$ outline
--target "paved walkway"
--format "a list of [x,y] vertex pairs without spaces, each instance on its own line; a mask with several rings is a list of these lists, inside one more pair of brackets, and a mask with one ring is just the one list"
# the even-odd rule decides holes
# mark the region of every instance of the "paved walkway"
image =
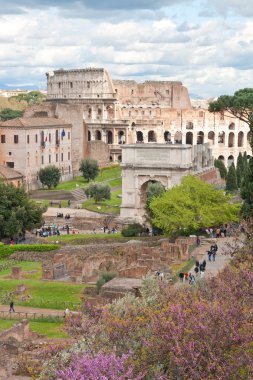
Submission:
[[[80,209],[64,208],[48,207],[47,211],[42,215],[45,217],[56,217],[57,215],[57,213],[63,213],[65,217],[66,214],[70,214],[71,217],[79,217],[90,218],[88,217],[95,218],[101,218],[107,215],[108,214],[103,214],[90,211],[89,211],[85,209]],[[71,222],[71,218],[69,221]]]
[[[231,256],[222,254],[222,253],[227,251],[228,247],[228,243],[233,245],[233,238],[229,237],[227,238],[223,238],[215,239],[218,247],[218,251],[217,252],[215,261],[208,262],[208,256],[206,251],[210,248],[211,244],[211,243],[206,242],[195,250],[192,254],[197,257],[195,258],[201,262],[205,259],[207,264],[206,266],[205,277],[212,277],[217,275],[228,263],[230,259],[230,257]],[[195,274],[194,270],[195,266],[189,271]]]

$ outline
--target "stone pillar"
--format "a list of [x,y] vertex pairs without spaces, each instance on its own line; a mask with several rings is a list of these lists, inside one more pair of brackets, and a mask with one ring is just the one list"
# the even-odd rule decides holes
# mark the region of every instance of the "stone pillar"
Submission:
[[113,108],[113,120],[116,120],[116,103],[114,103]]
[[102,116],[102,121],[104,121],[105,115],[104,103],[103,105],[102,103],[102,113],[101,118]]
[[225,132],[224,146],[227,147],[228,147],[229,132],[227,129],[227,132]]

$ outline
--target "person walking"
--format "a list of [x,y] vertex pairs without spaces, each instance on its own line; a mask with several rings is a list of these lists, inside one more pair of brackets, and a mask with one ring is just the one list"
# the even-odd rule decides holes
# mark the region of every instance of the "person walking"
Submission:
[[12,300],[10,303],[10,307],[9,312],[12,313],[10,312],[15,312],[14,307],[14,303]]
[[211,250],[209,250],[207,251],[208,255],[208,261],[211,262],[212,260],[213,251]]
[[184,278],[184,273],[182,272],[180,272],[179,275],[180,282],[183,282]]

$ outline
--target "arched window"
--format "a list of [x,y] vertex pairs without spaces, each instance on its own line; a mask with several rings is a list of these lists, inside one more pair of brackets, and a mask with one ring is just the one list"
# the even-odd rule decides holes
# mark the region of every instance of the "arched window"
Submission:
[[164,138],[165,142],[171,142],[171,133],[169,131],[165,131],[164,134]]
[[188,144],[192,145],[193,143],[193,133],[191,132],[187,132],[186,135],[186,144]]
[[223,155],[220,155],[218,158],[218,160],[220,160],[224,162],[224,158],[225,159]]
[[113,135],[112,131],[107,131],[107,143],[109,144],[113,144]]
[[121,162],[122,160],[122,156],[120,154],[118,157],[118,161]]
[[218,139],[218,143],[220,144],[224,144],[225,142],[225,132],[223,131],[221,132],[219,132]]
[[197,135],[197,144],[203,144],[204,142],[204,133],[201,131],[199,131]]
[[193,128],[193,123],[191,122],[187,122],[186,125],[186,129],[187,129],[190,130],[188,129],[192,130]]
[[149,131],[148,134],[148,142],[156,142],[156,136],[154,131]]
[[228,147],[234,147],[234,133],[232,132],[229,133]]
[[101,140],[101,132],[98,130],[96,130],[95,133],[95,140]]
[[141,131],[137,131],[136,133],[136,137],[137,143],[143,142],[144,138],[143,140],[143,133]]
[[125,132],[123,131],[119,131],[118,134],[118,144],[124,144],[125,142]]
[[229,130],[235,130],[235,123],[231,122],[233,123],[230,123],[229,128]]
[[213,145],[214,143],[215,137],[215,133],[212,131],[211,130],[208,134],[208,141],[210,145]]
[[179,131],[177,131],[174,136],[175,144],[182,144],[182,133]]
[[92,132],[88,131],[88,141],[91,141],[91,133]]
[[232,155],[231,154],[228,158],[228,167],[230,167],[233,162],[234,164],[234,156]]
[[241,130],[241,132],[239,132],[238,137],[238,147],[243,147],[244,143],[244,134]]

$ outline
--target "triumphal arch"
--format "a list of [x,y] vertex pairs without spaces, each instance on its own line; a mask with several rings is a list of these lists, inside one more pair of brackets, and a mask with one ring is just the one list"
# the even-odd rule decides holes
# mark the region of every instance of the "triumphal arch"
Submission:
[[157,144],[140,144],[126,145],[122,147],[122,193],[121,218],[128,222],[133,221],[144,222],[145,208],[147,196],[147,187],[150,182],[159,182],[167,189],[180,184],[182,177],[188,174],[194,174],[205,177],[203,178],[210,182],[218,182],[218,175],[216,170],[213,166],[213,158],[208,144],[201,144],[193,146],[189,145],[173,144]]

